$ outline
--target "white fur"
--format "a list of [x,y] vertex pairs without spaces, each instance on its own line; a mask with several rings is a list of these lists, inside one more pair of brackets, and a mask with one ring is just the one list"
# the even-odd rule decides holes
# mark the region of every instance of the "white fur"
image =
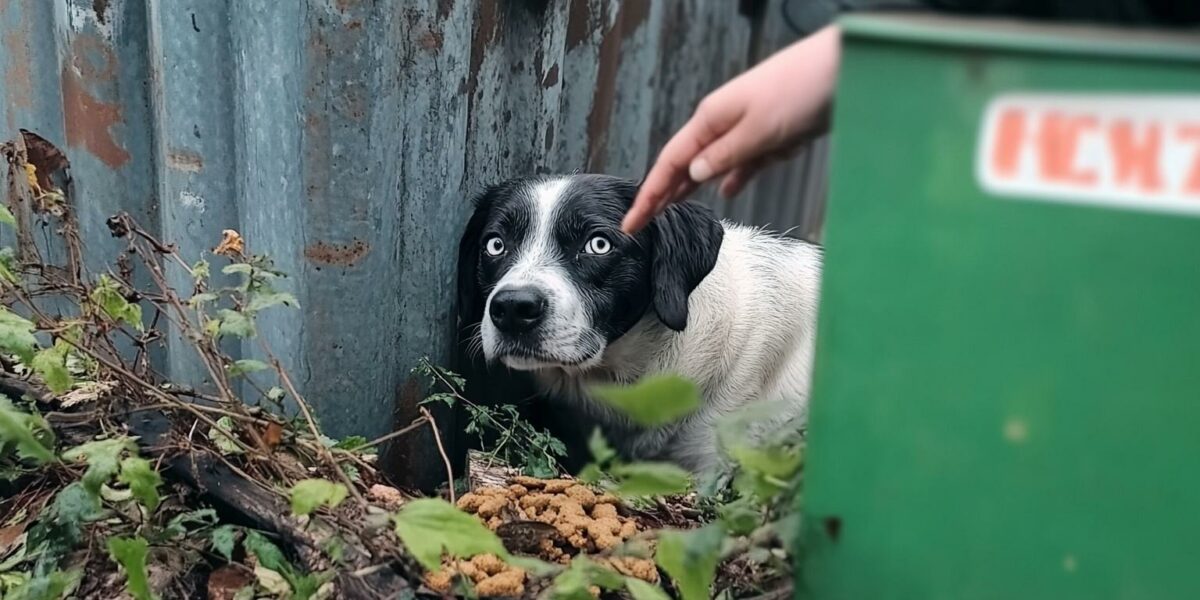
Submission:
[[[783,406],[774,423],[806,418],[815,336],[821,257],[817,247],[743,226],[723,222],[725,236],[715,268],[690,295],[687,328],[679,334],[661,325],[652,310],[629,332],[609,345],[595,363],[582,368],[542,368],[533,373],[546,392],[578,403],[588,415],[624,434],[609,433],[610,441],[638,458],[669,460],[697,472],[718,466],[720,457],[715,428],[720,418],[756,401],[774,401]],[[632,427],[622,416],[587,396],[584,388],[597,383],[632,383],[645,375],[670,372],[693,380],[703,392],[702,408],[675,425],[651,430]]]

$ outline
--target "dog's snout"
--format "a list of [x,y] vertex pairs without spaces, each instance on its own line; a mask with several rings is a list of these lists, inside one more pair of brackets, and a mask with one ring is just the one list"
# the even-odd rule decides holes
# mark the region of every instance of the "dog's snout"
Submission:
[[524,287],[498,291],[491,300],[490,311],[490,317],[493,323],[502,333],[517,334],[529,331],[538,325],[545,317],[547,301],[545,295],[533,288]]

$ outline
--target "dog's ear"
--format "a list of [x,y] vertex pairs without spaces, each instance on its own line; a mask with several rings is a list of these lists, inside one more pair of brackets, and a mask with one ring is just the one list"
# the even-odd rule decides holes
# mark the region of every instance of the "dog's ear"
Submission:
[[460,239],[457,269],[457,293],[459,326],[465,327],[480,319],[483,312],[483,299],[479,285],[478,274],[478,263],[481,250],[480,239],[494,200],[495,188],[489,188],[475,198],[473,202],[473,212]]
[[651,222],[649,229],[652,237],[651,250],[651,272],[654,307],[659,318],[666,326],[675,331],[684,331],[688,317],[688,300],[691,293],[715,267],[724,235],[724,228],[709,208],[690,202],[683,202],[669,207]]

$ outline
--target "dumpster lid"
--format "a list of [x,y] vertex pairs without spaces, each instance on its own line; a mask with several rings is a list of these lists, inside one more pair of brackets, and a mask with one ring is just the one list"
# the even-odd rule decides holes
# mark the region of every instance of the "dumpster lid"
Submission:
[[971,18],[923,13],[859,13],[845,16],[838,20],[846,38],[861,37],[924,45],[954,46],[1025,52],[1168,60],[1200,61],[1200,30],[1179,30],[1054,23],[1024,20],[991,18]]

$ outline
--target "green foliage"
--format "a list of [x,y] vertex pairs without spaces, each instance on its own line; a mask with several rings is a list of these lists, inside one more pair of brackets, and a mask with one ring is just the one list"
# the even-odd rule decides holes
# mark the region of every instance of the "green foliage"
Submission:
[[682,600],[707,600],[710,596],[710,589],[720,558],[721,549],[727,534],[717,525],[708,525],[701,528],[692,530],[667,530],[660,532],[656,556],[656,560],[660,567],[672,577],[677,584]]
[[29,461],[39,464],[54,461],[53,446],[53,433],[46,421],[38,415],[27,413],[16,409],[8,398],[0,393],[0,460],[14,450],[18,460]]
[[130,456],[121,462],[121,471],[119,475],[119,481],[128,485],[133,497],[150,512],[155,511],[160,503],[158,488],[162,482],[160,475],[155,471],[149,461],[139,457]]
[[225,455],[229,455],[242,454],[243,448],[226,433],[235,434],[236,427],[233,419],[227,416],[222,416],[216,422],[218,427],[210,428],[208,435],[211,442]]
[[548,431],[536,428],[521,416],[516,406],[509,404],[493,406],[481,406],[470,401],[462,394],[465,384],[463,378],[449,371],[433,365],[423,358],[414,372],[428,378],[433,387],[446,391],[429,395],[421,404],[445,404],[449,406],[463,405],[467,414],[467,422],[464,428],[465,433],[476,436],[480,448],[487,448],[487,454],[503,463],[520,469],[524,474],[535,477],[550,478],[558,476],[562,470],[559,462],[567,453],[566,446]]
[[619,463],[613,464],[608,471],[616,484],[615,491],[618,495],[625,497],[638,497],[682,494],[690,488],[691,478],[687,471],[671,463],[659,462],[634,462],[625,464]]
[[61,394],[70,390],[74,383],[73,377],[67,367],[67,360],[71,346],[60,339],[52,347],[43,349],[37,352],[32,359],[30,366],[40,376],[51,391],[56,394]]
[[652,375],[644,378],[631,386],[607,385],[593,386],[590,393],[621,412],[634,422],[645,427],[657,427],[677,421],[696,410],[700,402],[699,390],[695,384],[684,378],[672,375]]
[[584,555],[577,555],[571,562],[567,569],[563,570],[554,580],[550,595],[555,600],[595,600],[588,589],[592,586],[596,586],[606,590],[618,590],[626,584],[623,577],[612,570],[601,566]]
[[15,354],[25,365],[31,363],[37,346],[37,341],[33,334],[36,328],[32,322],[18,315],[6,307],[0,306],[0,351],[10,354]]
[[292,512],[297,515],[307,515],[323,505],[333,509],[342,502],[348,494],[347,488],[339,483],[335,483],[322,479],[307,479],[294,484],[290,496]]
[[141,538],[110,537],[107,543],[108,550],[112,560],[120,565],[126,574],[126,590],[137,600],[150,600],[154,598],[149,587],[146,565],[148,546],[147,541]]
[[270,368],[267,364],[257,360],[249,359],[243,359],[235,361],[226,367],[227,373],[230,377],[236,377],[256,372],[267,370]]
[[670,600],[670,597],[661,588],[657,586],[636,578],[628,577],[625,580],[626,588],[634,600]]
[[0,248],[0,279],[11,284],[15,284],[19,282],[19,278],[17,274],[19,269],[15,252],[11,247]]
[[23,577],[21,582],[2,597],[6,600],[59,600],[68,596],[75,589],[83,573],[77,570],[66,571],[54,570],[45,574]]
[[0,204],[0,223],[6,224],[13,227],[16,227],[16,218],[6,204]]
[[137,304],[128,302],[122,292],[119,284],[106,275],[101,275],[97,284],[93,289],[90,296],[91,302],[101,309],[104,314],[114,321],[125,323],[139,331],[143,330],[141,307]]
[[331,577],[327,574],[306,574],[294,567],[284,556],[278,547],[259,533],[251,530],[247,531],[243,544],[244,548],[256,557],[261,567],[278,574],[286,581],[292,592],[293,597],[299,600],[306,600],[316,593],[321,586]]
[[99,494],[101,486],[109,482],[118,472],[121,457],[124,452],[137,450],[132,438],[122,436],[105,440],[91,441],[63,452],[63,459],[72,462],[82,462],[87,464],[88,468],[82,479],[82,484],[87,491],[93,494]]
[[230,525],[222,525],[213,529],[210,535],[210,540],[213,550],[231,562],[236,543],[236,528]]
[[218,313],[218,331],[220,335],[232,335],[232,336],[245,339],[252,338],[256,335],[256,328],[253,320],[244,313],[229,309],[221,309]]
[[475,517],[459,510],[444,500],[431,498],[414,500],[406,504],[393,518],[396,533],[409,551],[423,567],[431,571],[440,570],[442,553],[461,558],[468,558],[478,554],[491,553],[503,557],[507,557],[507,552],[500,539]]

